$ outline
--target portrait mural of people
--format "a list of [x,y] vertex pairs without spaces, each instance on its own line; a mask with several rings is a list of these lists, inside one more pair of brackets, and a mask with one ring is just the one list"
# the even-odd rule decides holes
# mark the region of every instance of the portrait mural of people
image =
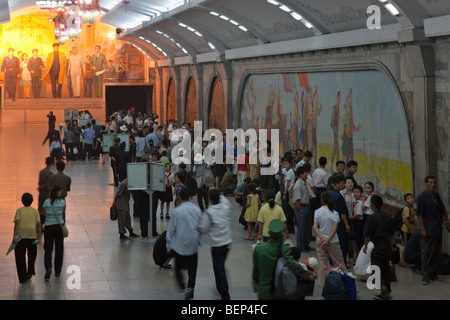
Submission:
[[269,74],[250,75],[245,82],[241,99],[241,126],[244,130],[249,129],[271,128],[280,130],[280,153],[299,148],[304,151],[309,150],[313,153],[312,164],[316,164],[320,156],[326,156],[333,164],[338,160],[348,161],[355,160],[362,164],[358,169],[358,175],[362,182],[371,180],[376,184],[375,188],[382,194],[390,198],[400,200],[403,194],[412,191],[412,159],[410,141],[405,113],[401,99],[391,80],[382,71],[368,70],[364,71]]
[[[21,52],[29,57],[28,69],[31,74],[31,98],[72,97],[103,97],[103,78],[107,60],[113,60],[112,66],[117,69],[120,64],[122,73],[121,81],[133,81],[145,79],[145,57],[136,47],[116,39],[116,29],[100,22],[98,17],[95,24],[82,24],[81,32],[77,38],[68,39],[64,42],[58,41],[55,37],[54,23],[50,22],[53,17],[51,13],[39,12],[15,17],[11,17],[11,21],[4,24],[0,37],[0,58],[5,66],[3,72],[0,72],[0,81],[8,78],[8,92],[15,93],[11,98],[26,98],[23,89],[14,70],[16,69],[10,59],[18,60],[17,74],[20,74]],[[23,18],[27,21],[32,21],[33,28],[22,23]],[[13,50],[12,58],[8,58],[8,47]],[[70,51],[75,48],[76,52],[71,55]],[[6,68],[7,62],[12,65]],[[59,60],[53,60],[55,56]],[[116,78],[113,82],[119,82]],[[14,78],[15,82],[9,80]],[[53,46],[54,42],[58,46]],[[89,63],[85,64],[89,58]],[[67,61],[67,71],[65,67]],[[53,83],[51,75],[53,73]]]

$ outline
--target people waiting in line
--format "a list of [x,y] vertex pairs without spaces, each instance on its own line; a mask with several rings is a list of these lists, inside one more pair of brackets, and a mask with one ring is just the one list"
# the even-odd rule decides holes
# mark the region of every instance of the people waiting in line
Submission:
[[[264,257],[262,251],[272,250],[276,243],[290,238],[290,234],[295,234],[299,252],[316,251],[319,262],[319,278],[323,284],[326,271],[333,264],[342,264],[342,270],[350,270],[350,251],[357,253],[365,247],[364,236],[375,245],[371,255],[372,262],[382,269],[382,292],[373,299],[390,299],[390,283],[386,276],[392,247],[387,215],[382,212],[383,199],[375,193],[375,184],[368,180],[362,185],[357,183],[358,162],[352,160],[345,162],[338,160],[335,164],[335,172],[325,168],[327,161],[326,157],[319,157],[319,167],[313,168],[310,162],[312,153],[307,150],[292,150],[276,161],[277,165],[282,164],[269,186],[265,177],[256,175],[252,178],[241,174],[241,183],[235,184],[233,197],[243,207],[240,221],[248,235],[245,240],[260,240],[269,244],[266,249],[261,245],[255,246],[254,263],[265,263],[264,267],[253,266],[253,279],[258,286],[257,290],[259,299],[273,299],[269,291],[270,269],[276,256]],[[137,237],[131,226],[131,210],[140,221],[142,241],[149,238],[148,225],[152,211],[152,237],[158,237],[164,225],[156,225],[156,210],[160,207],[160,219],[168,218],[167,247],[174,252],[176,280],[186,299],[192,299],[195,286],[198,255],[199,230],[213,238],[212,256],[217,289],[223,300],[229,299],[228,278],[225,272],[225,260],[230,250],[231,238],[224,234],[232,223],[229,219],[231,204],[217,188],[226,173],[231,173],[237,157],[219,168],[214,161],[207,163],[202,155],[192,152],[190,162],[186,160],[187,150],[178,147],[178,157],[172,159],[171,151],[180,141],[181,136],[176,136],[177,121],[161,125],[156,114],[145,114],[133,109],[123,109],[111,115],[106,133],[117,133],[117,127],[130,135],[130,151],[124,151],[127,143],[116,137],[109,153],[115,187],[119,187],[115,195],[115,204],[122,208],[118,225],[121,240],[130,240]],[[401,230],[404,260],[413,266],[413,270],[422,273],[424,285],[440,279],[435,271],[438,265],[438,252],[442,247],[442,227],[441,222],[445,221],[446,227],[450,232],[450,225],[445,207],[436,191],[436,178],[429,176],[425,182],[426,189],[417,198],[417,210],[413,193],[404,195],[406,205],[403,210]],[[130,194],[127,188],[126,166],[129,162],[162,162],[165,166],[166,192],[153,192],[153,208],[149,207],[149,194],[145,192],[132,192],[134,203],[133,209],[129,206]],[[39,184],[41,224],[50,217],[53,211],[49,202],[63,206],[70,187],[54,189],[63,183],[51,171],[54,159],[49,157],[46,162],[47,168],[41,171]],[[77,121],[69,122],[63,130],[67,152],[67,160],[75,160],[75,153],[71,149],[78,146],[82,153],[80,158],[89,157],[90,145],[97,141],[101,144],[103,139],[93,123],[88,123],[85,128],[79,128]],[[50,256],[53,248],[48,243],[46,251],[46,280],[53,270],[59,276],[63,243],[59,233],[54,230],[55,219],[51,218],[50,224],[46,223],[44,231],[48,229],[48,241],[55,243],[56,259],[53,266]],[[226,141],[219,141],[214,137],[213,141],[198,140],[194,142],[204,150],[211,144],[226,148]],[[210,187],[203,184],[204,176],[211,173],[214,177]],[[185,283],[182,276],[182,267],[188,265],[189,281]],[[187,230],[191,233],[186,243],[180,243],[180,239]],[[57,167],[59,174],[63,176],[64,162],[59,160]],[[192,184],[188,177],[193,177],[196,188],[195,196],[189,188]],[[58,207],[57,216],[61,213],[62,223],[67,222],[63,209]],[[269,226],[276,220],[282,223],[271,230]],[[191,129],[191,124],[183,123],[182,128]],[[312,230],[317,238],[311,244]],[[259,148],[271,145],[259,143]],[[197,197],[198,207],[192,200]],[[48,201],[48,191],[53,190]],[[282,199],[282,203],[276,203],[277,198]]]

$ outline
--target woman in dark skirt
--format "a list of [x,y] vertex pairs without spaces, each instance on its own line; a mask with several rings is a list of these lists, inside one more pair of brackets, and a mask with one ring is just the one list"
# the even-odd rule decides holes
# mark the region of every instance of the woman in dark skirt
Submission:
[[170,209],[170,203],[173,202],[173,193],[172,186],[174,183],[174,175],[171,171],[171,164],[167,163],[165,166],[166,187],[166,191],[160,193],[161,208],[161,212],[160,217],[162,220],[164,217],[164,205],[166,202],[166,219],[170,219],[169,211]]

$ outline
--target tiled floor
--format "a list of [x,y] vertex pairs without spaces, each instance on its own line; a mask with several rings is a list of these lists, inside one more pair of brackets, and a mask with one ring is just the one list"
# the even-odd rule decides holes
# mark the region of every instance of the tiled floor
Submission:
[[[44,281],[43,249],[40,244],[36,264],[37,274],[29,284],[19,285],[15,267],[14,252],[8,255],[0,254],[0,299],[52,299],[56,300],[89,299],[104,300],[125,299],[166,299],[173,300],[180,299],[173,271],[161,271],[155,266],[152,256],[153,245],[141,243],[139,239],[120,242],[116,222],[109,221],[109,208],[113,198],[115,189],[111,184],[112,180],[111,170],[108,164],[103,165],[98,160],[88,162],[69,162],[65,172],[72,177],[72,190],[67,198],[67,217],[70,236],[65,241],[64,265],[61,278],[51,278],[49,282]],[[47,145],[41,146],[46,134],[46,126],[38,125],[21,126],[17,125],[0,125],[0,222],[0,250],[6,251],[12,239],[14,214],[16,209],[22,206],[20,200],[24,192],[33,193],[35,200],[32,206],[37,207],[37,191],[38,173],[44,166],[44,160],[48,153]],[[246,233],[238,222],[239,206],[230,198],[234,206],[233,217],[233,235],[234,241],[226,264],[230,286],[230,293],[233,300],[257,299],[251,288],[252,250],[249,242],[244,240]],[[399,281],[392,284],[393,299],[447,299],[450,295],[450,276],[443,276],[445,282],[439,283],[433,282],[427,286],[420,285],[421,277],[406,269],[397,266],[397,277]],[[195,299],[209,300],[218,298],[213,275],[209,241],[208,237],[204,237],[199,253],[199,264],[195,295]],[[81,289],[71,289],[68,284],[71,274],[65,273],[71,265],[81,268]],[[369,300],[374,293],[367,289],[364,283],[358,282],[358,299]],[[167,226],[167,220],[158,220],[158,233],[164,231]],[[133,222],[136,233],[139,233],[139,220],[134,217]],[[317,285],[315,291],[315,296],[320,296],[321,288]]]

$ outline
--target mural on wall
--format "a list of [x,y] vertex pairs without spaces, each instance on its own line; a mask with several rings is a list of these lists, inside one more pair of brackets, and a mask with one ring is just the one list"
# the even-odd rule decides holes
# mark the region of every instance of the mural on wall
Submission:
[[211,92],[209,114],[209,128],[213,128],[225,132],[226,128],[225,129],[226,115],[226,110],[224,100],[224,96],[222,83],[220,82],[219,78],[216,78],[213,83]]
[[191,123],[192,127],[194,125],[194,121],[198,121],[198,102],[196,90],[195,83],[192,78],[190,78],[187,86],[186,101],[185,117],[184,122],[185,122]]
[[369,71],[338,72],[298,73],[255,75],[248,76],[243,90],[241,116],[241,128],[246,129],[253,128],[257,130],[263,128],[280,130],[280,153],[299,148],[304,151],[309,150],[314,154],[311,163],[316,167],[320,156],[325,156],[328,160],[327,169],[333,168],[337,160],[356,160],[359,164],[356,180],[361,184],[370,180],[376,185],[376,192],[393,199],[401,200],[404,193],[412,192],[412,160],[411,149],[405,114],[402,102],[391,81],[382,71]]
[[[124,58],[129,70],[127,73],[127,79],[136,81],[145,79],[145,57],[137,48],[122,41],[116,39],[116,29],[105,24],[98,22],[98,18],[96,24],[82,24],[81,32],[77,38],[69,39],[60,44],[59,50],[69,57],[72,47],[77,47],[80,54],[85,61],[87,55],[92,56],[95,52],[95,46],[100,44],[102,53],[106,56],[107,60],[112,60],[114,68],[118,67],[120,58]],[[1,58],[6,56],[10,47],[14,47],[16,58],[20,51],[27,54],[31,59],[33,49],[38,49],[38,55],[45,63],[48,55],[53,51],[52,44],[58,42],[55,38],[55,30],[54,23],[49,21],[53,18],[53,15],[45,11],[29,14],[12,18],[11,21],[0,26],[0,54]],[[51,97],[51,85],[42,85],[41,97]],[[105,75],[105,82],[117,82],[118,78],[117,71],[112,75],[109,74]],[[69,97],[67,85],[67,77],[64,78],[63,97]],[[22,90],[19,86],[18,93],[20,99]],[[83,84],[81,80],[82,92],[84,91]],[[0,73],[0,80],[4,78]]]

